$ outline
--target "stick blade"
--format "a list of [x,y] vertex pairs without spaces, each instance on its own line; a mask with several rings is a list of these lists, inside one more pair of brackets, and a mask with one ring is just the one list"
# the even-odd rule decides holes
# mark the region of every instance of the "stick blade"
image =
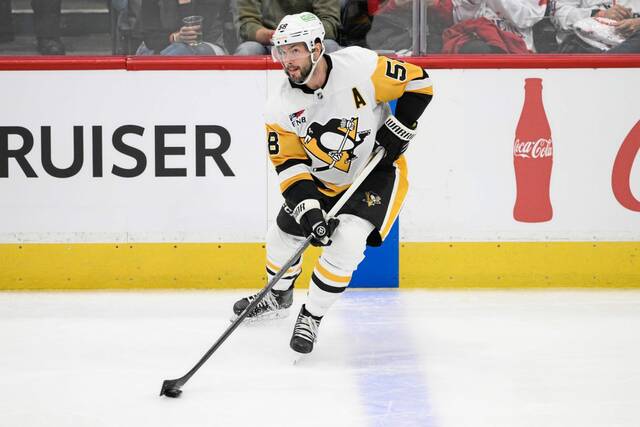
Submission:
[[161,389],[160,396],[165,396],[173,398],[179,397],[182,392],[180,388],[181,386],[178,380],[164,380],[163,384]]

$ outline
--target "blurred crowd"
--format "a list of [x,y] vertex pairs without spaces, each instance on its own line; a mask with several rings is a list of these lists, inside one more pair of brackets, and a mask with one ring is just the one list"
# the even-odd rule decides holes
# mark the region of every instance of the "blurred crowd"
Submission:
[[[284,0],[105,0],[112,22],[110,33],[113,54],[140,55],[259,55],[270,53],[270,40],[276,25],[284,15],[306,11],[315,13],[324,23],[326,34],[325,46],[328,52],[352,45],[364,46],[385,53],[412,55],[415,34],[412,30],[414,11],[426,7],[426,20],[418,30],[427,36],[426,53],[477,54],[508,53],[640,53],[640,0]],[[33,31],[38,51],[47,55],[60,55],[66,52],[61,33],[61,0],[30,0],[33,11]],[[15,39],[11,0],[0,0],[0,51]]]

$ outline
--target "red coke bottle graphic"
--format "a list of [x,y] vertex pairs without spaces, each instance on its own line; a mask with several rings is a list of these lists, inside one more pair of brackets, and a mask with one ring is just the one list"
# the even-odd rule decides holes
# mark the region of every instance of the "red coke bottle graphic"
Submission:
[[513,153],[514,165],[517,188],[517,194],[513,212],[515,220],[528,223],[549,221],[553,215],[550,197],[550,182],[553,159],[553,147],[550,128],[544,108],[542,97],[542,78],[526,78],[525,83],[525,97],[523,107],[516,130]]
[[632,192],[631,185],[631,174],[635,158],[640,154],[640,119],[626,137],[617,154],[614,164],[612,174],[612,188],[615,197],[622,206],[633,211],[640,212],[640,199],[636,198]]

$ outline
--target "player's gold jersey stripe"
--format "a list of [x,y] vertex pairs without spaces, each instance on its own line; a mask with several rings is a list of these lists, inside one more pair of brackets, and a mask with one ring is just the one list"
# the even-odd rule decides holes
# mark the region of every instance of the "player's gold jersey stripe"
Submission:
[[303,147],[297,134],[286,130],[276,123],[266,124],[267,138],[270,132],[276,132],[278,136],[277,147],[278,145],[278,152],[274,154],[270,154],[270,158],[274,166],[279,166],[288,160],[297,159],[309,159]]
[[337,275],[331,272],[321,265],[319,258],[316,263],[315,268],[321,275],[330,280],[334,282],[343,283],[347,283],[351,280],[350,276],[346,277]]
[[334,197],[340,194],[350,187],[351,184],[341,185],[337,185],[327,182],[323,180],[319,180],[323,185],[327,187],[326,190],[318,186],[318,190],[324,194],[330,197]]
[[[379,56],[376,68],[371,76],[371,79],[374,87],[376,102],[387,102],[399,98],[404,93],[409,82],[415,79],[421,79],[424,75],[424,70],[420,67],[416,65],[395,60],[383,56]],[[398,78],[391,77],[387,73],[387,67],[397,73]],[[406,73],[401,81],[401,74],[398,67],[403,67]]]
[[281,193],[284,193],[290,186],[299,181],[304,180],[308,180],[313,181],[311,174],[307,172],[303,172],[295,175],[285,180],[280,183],[280,187]]
[[[273,263],[267,259],[266,263],[267,265],[272,271],[277,273],[281,268],[281,266],[278,266]],[[295,273],[301,270],[301,266],[299,264],[298,266],[292,267],[288,269],[286,273]]]
[[394,191],[392,195],[392,201],[390,204],[389,210],[381,229],[381,236],[384,240],[389,232],[392,225],[399,214],[408,190],[408,170],[405,158],[403,154],[395,163],[396,167],[396,181]]

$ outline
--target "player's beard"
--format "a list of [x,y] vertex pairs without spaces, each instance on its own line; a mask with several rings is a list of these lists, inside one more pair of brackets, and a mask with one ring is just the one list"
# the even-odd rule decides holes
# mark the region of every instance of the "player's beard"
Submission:
[[285,72],[291,81],[296,84],[302,84],[308,76],[311,71],[313,65],[310,60],[307,63],[301,66],[300,65],[298,69],[294,70],[299,73],[299,77],[294,78],[290,72],[286,67]]

